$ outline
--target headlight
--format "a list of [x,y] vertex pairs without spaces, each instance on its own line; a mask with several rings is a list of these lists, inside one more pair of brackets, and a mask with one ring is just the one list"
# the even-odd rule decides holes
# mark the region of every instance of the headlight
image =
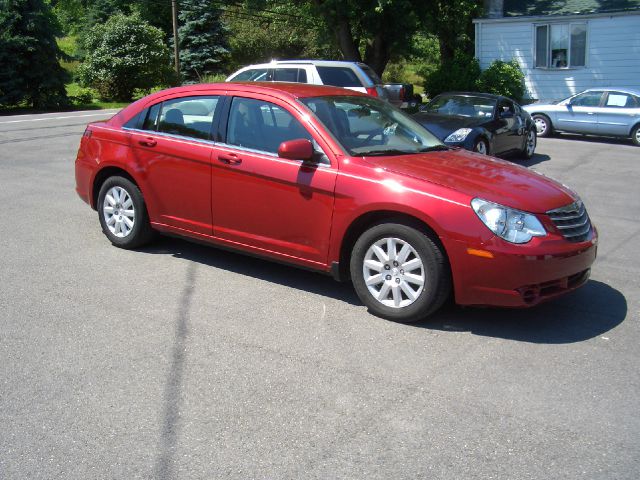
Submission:
[[448,136],[444,141],[447,142],[463,142],[472,130],[471,128],[460,128]]
[[500,205],[477,198],[470,201],[473,209],[481,220],[493,233],[507,241],[518,244],[527,243],[534,237],[546,235],[546,231],[538,219],[534,215]]

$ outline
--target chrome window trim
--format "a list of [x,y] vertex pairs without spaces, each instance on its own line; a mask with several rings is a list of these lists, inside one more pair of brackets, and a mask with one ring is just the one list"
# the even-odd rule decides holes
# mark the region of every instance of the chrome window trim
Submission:
[[211,140],[203,139],[195,137],[189,137],[176,134],[172,134],[164,132],[160,132],[152,130],[146,130],[134,128],[125,127],[121,127],[123,130],[138,133],[150,135],[157,135],[163,137],[172,138],[194,142],[202,143],[210,145],[220,145],[220,142],[215,142]]
[[[136,133],[148,135],[156,135],[168,138],[172,138],[183,141],[195,142],[213,146],[214,146],[243,151],[248,153],[261,155],[271,157],[279,161],[292,162],[300,165],[304,163],[302,160],[285,159],[272,152],[262,151],[225,143],[191,137],[187,137],[179,135],[162,132],[125,127],[121,127],[123,130]],[[319,167],[331,169],[331,163],[315,163],[313,164]],[[323,154],[328,157],[323,150]]]

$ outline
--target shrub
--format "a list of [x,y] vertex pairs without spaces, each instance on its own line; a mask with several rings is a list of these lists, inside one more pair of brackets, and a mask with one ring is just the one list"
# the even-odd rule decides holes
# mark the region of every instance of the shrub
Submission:
[[461,52],[457,52],[453,59],[445,62],[435,70],[427,74],[425,80],[425,90],[431,98],[441,93],[449,91],[477,91],[477,82],[480,76],[480,68],[478,60],[469,55]]
[[74,94],[69,96],[69,100],[75,105],[81,106],[84,105],[90,105],[93,101],[93,93],[90,89],[79,88]]
[[83,40],[83,46],[88,55],[78,69],[78,76],[82,85],[94,88],[98,93],[101,100],[113,100],[126,102],[131,100],[135,89],[148,90],[157,85],[167,85],[171,80],[171,72],[169,52],[163,41],[163,34],[161,30],[151,26],[136,14],[129,16],[117,14],[108,19],[106,23],[96,25]]
[[524,76],[516,60],[515,59],[509,62],[499,61],[495,61],[485,70],[481,74],[477,84],[479,90],[484,92],[507,96],[515,100],[521,102],[525,92],[524,81]]

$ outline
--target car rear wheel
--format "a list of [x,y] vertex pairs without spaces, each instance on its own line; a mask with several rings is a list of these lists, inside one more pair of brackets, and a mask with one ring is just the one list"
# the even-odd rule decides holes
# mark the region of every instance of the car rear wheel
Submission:
[[527,159],[529,159],[533,157],[537,143],[536,129],[531,128],[526,135],[525,140],[524,147],[522,151],[522,155]]
[[127,249],[135,248],[143,245],[151,240],[153,236],[153,231],[150,224],[143,196],[137,186],[127,178],[114,176],[107,179],[100,188],[97,207],[101,226],[104,233],[114,246]]
[[353,248],[350,265],[351,275],[356,293],[373,314],[391,320],[409,323],[423,319],[441,307],[450,293],[451,283],[448,265],[445,255],[437,243],[427,235],[407,225],[395,223],[385,223],[373,227],[362,234]]
[[487,140],[483,138],[480,138],[475,142],[473,150],[478,153],[485,155],[489,155],[489,148]]
[[532,118],[535,124],[537,135],[539,137],[546,137],[551,136],[552,132],[552,125],[550,119],[546,115],[538,114],[534,114]]
[[633,129],[632,134],[632,139],[633,143],[637,146],[640,146],[640,125],[638,125]]

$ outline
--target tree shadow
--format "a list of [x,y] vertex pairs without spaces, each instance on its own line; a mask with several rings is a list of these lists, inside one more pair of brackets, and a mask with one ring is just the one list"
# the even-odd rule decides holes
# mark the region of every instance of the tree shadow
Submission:
[[[470,308],[448,305],[427,320],[410,325],[414,327],[453,332],[465,331],[478,335],[532,343],[551,344],[575,343],[599,336],[623,322],[627,313],[627,301],[622,293],[602,282],[590,280],[586,285],[572,293],[547,303],[528,309]],[[212,267],[297,289],[345,302],[351,305],[363,306],[350,284],[336,282],[329,276],[258,258],[210,247],[171,237],[160,237],[156,242],[141,251],[149,254],[169,255]]]
[[450,305],[428,319],[413,325],[417,327],[443,331],[466,332],[478,335],[531,343],[548,344],[564,344],[580,342],[602,335],[622,323],[627,315],[627,301],[622,293],[606,284],[591,279],[586,285],[572,293],[544,304],[527,309],[467,308]]

